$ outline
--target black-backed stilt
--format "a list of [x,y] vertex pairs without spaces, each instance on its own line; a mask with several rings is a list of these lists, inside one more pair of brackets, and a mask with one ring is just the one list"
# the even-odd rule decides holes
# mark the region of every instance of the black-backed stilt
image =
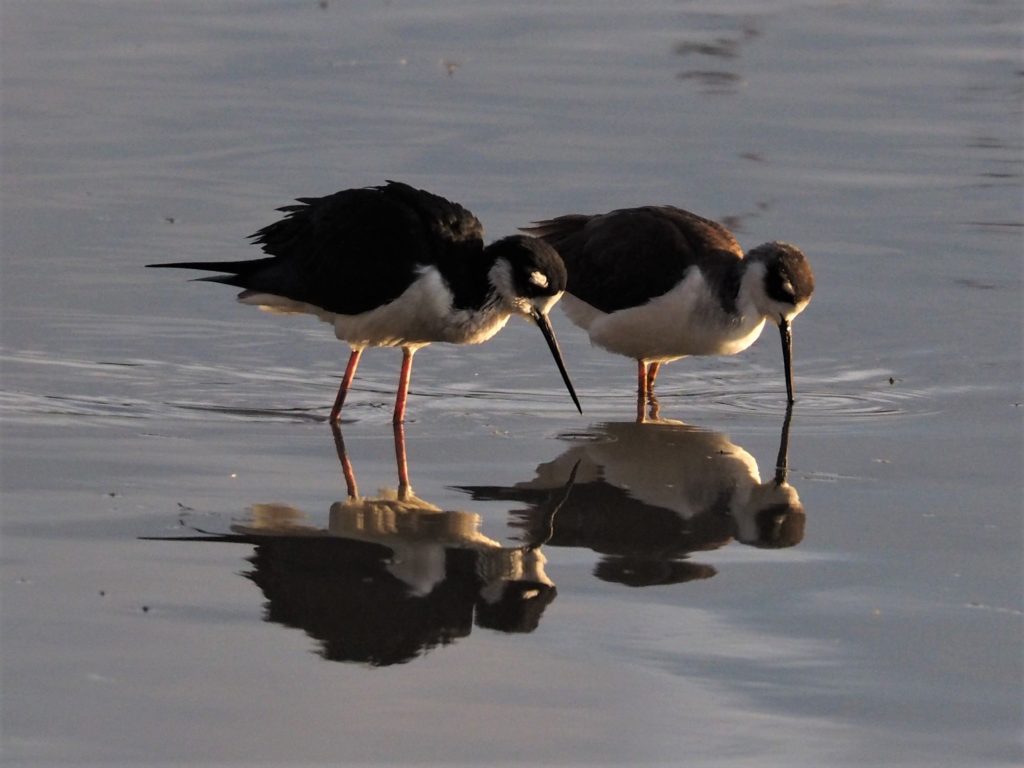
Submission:
[[765,243],[744,254],[734,236],[722,225],[673,206],[648,206],[616,210],[600,215],[567,215],[534,223],[523,230],[542,239],[557,249],[565,264],[569,277],[562,307],[573,322],[588,332],[592,344],[638,361],[638,418],[642,420],[647,402],[657,411],[652,389],[661,364],[691,355],[731,355],[748,348],[759,336],[767,320],[779,327],[781,333],[788,403],[794,402],[791,323],[809,302],[814,289],[814,274],[801,250],[782,242]]
[[381,186],[345,190],[321,198],[300,198],[296,204],[279,208],[286,216],[251,236],[268,256],[260,259],[229,262],[183,262],[148,265],[225,272],[201,279],[240,287],[239,301],[283,312],[310,313],[333,325],[336,337],[350,344],[351,354],[329,418],[336,424],[364,348],[378,346],[401,347],[403,359],[393,417],[395,423],[403,422],[414,352],[433,341],[475,345],[493,337],[514,314],[533,320],[543,333],[576,408],[581,409],[547,316],[566,288],[566,272],[557,252],[543,241],[519,234],[484,245],[481,222],[464,207],[431,193],[391,180]]

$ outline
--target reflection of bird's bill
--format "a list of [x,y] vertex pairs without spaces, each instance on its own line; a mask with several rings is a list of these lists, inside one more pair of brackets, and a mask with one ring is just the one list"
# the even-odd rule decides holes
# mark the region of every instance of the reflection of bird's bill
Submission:
[[563,380],[578,411],[582,414],[582,408],[564,363],[558,343],[547,316],[535,309],[531,313],[532,318],[540,329],[551,351]]
[[788,403],[792,404],[795,400],[794,395],[794,387],[792,365],[792,334],[790,322],[783,317],[779,324],[782,346],[786,382]]
[[526,549],[530,551],[537,550],[539,556],[539,548],[548,542],[553,537],[555,516],[568,499],[573,486],[581,463],[581,459],[577,460],[561,493],[557,498],[551,500],[543,515],[543,522],[541,528],[541,535],[537,536],[535,540],[526,544]]
[[788,459],[789,433],[793,410],[793,402],[787,403],[787,406],[781,432],[779,449],[776,461],[775,475],[774,482],[778,485],[784,485],[787,481],[788,469]]

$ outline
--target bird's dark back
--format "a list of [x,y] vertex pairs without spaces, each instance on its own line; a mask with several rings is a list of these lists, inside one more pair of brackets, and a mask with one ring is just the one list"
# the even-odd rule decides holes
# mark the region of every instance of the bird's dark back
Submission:
[[278,209],[287,215],[255,233],[251,239],[274,258],[254,273],[245,276],[247,290],[272,293],[343,314],[358,314],[393,300],[406,289],[422,266],[439,265],[453,259],[470,259],[483,251],[482,227],[478,219],[466,209],[437,195],[397,182],[389,182],[383,186],[346,190],[321,198],[300,198],[296,204]]
[[525,230],[545,240],[560,253],[568,271],[568,292],[606,313],[640,305],[666,292],[679,282],[688,268],[696,265],[719,283],[730,282],[736,263],[742,259],[742,250],[732,234],[718,223],[672,206],[648,206],[620,210],[595,216],[569,215],[541,222]]

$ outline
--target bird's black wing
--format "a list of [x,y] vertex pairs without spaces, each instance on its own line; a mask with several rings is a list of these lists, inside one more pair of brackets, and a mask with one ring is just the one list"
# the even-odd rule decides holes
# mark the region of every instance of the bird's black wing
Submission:
[[273,264],[247,277],[246,289],[274,293],[343,314],[358,314],[397,298],[415,278],[419,268],[439,263],[453,251],[482,252],[482,228],[477,218],[461,206],[436,195],[396,182],[388,182],[385,186],[342,191],[326,197],[299,199],[298,204],[281,209],[287,216],[257,232],[251,239],[275,259]]
[[568,292],[606,313],[641,305],[665,293],[680,281],[688,268],[697,265],[709,270],[720,269],[742,258],[742,250],[731,233],[719,224],[683,210],[668,206],[648,206],[614,211],[596,216],[570,215],[539,222],[525,231],[540,237],[553,246],[563,258],[568,272]]
[[281,296],[341,314],[358,314],[382,305],[398,297],[416,277],[419,269],[451,258],[452,252],[479,254],[483,248],[481,223],[468,210],[439,196],[391,180],[382,186],[345,190],[320,198],[298,198],[297,203],[278,209],[286,216],[254,233],[250,239],[269,255],[265,258],[234,262],[185,262],[150,266],[190,268],[228,273],[206,279],[240,287],[254,293],[266,293]]

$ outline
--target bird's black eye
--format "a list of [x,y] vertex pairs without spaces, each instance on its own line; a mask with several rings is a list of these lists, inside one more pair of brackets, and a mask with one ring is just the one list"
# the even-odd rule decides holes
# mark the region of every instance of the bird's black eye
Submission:
[[771,271],[765,283],[766,291],[771,299],[781,303],[796,304],[795,289],[787,274],[783,271]]

